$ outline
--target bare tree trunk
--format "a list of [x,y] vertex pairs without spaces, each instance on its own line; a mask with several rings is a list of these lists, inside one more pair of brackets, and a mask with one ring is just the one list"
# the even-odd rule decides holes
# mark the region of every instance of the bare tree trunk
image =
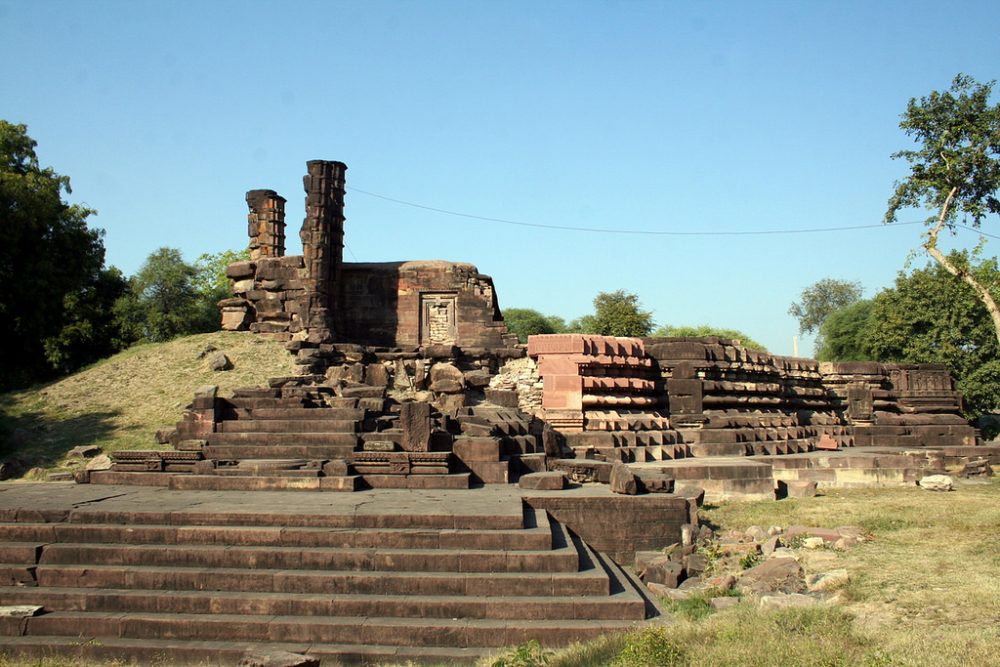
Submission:
[[923,248],[949,273],[957,277],[972,287],[990,315],[998,342],[1000,345],[1000,309],[990,291],[981,285],[977,279],[969,272],[954,265],[937,247],[938,236],[944,225],[949,207],[958,189],[957,185],[951,189],[943,205],[937,222],[930,232],[929,237]]

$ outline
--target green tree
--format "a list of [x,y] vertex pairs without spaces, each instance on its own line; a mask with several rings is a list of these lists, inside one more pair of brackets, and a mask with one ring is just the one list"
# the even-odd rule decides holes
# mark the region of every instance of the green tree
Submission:
[[593,333],[600,335],[615,336],[648,336],[653,328],[652,313],[641,310],[640,303],[637,295],[621,290],[612,292],[599,292],[593,302],[595,311],[592,320],[587,322],[587,326],[593,328]]
[[832,313],[860,299],[863,291],[861,283],[828,278],[824,278],[804,289],[798,302],[793,302],[787,312],[798,320],[800,334],[818,332],[814,345],[816,352],[823,348],[822,326],[827,317]]
[[699,337],[714,336],[722,338],[739,340],[744,347],[755,350],[767,351],[766,347],[749,336],[738,330],[714,327],[710,325],[688,326],[679,326],[663,325],[653,332],[653,337]]
[[565,329],[565,325],[560,318],[553,316],[547,316],[534,309],[522,308],[510,308],[503,311],[504,320],[510,332],[517,335],[521,343],[525,343],[529,335],[562,333]]
[[[972,287],[954,279],[949,271],[939,264],[931,264],[908,274],[900,273],[893,288],[883,290],[873,300],[867,344],[876,360],[912,363],[942,363],[953,372],[966,399],[968,416],[973,417],[995,410],[1000,402],[1000,352],[990,316]],[[996,258],[970,263],[968,252],[951,252],[947,258],[949,263],[974,276],[977,282],[994,291],[1000,290],[1000,273]]]
[[929,229],[923,247],[944,270],[967,284],[989,313],[995,336],[1000,343],[1000,310],[996,302],[996,294],[980,282],[967,265],[953,263],[938,247],[938,237],[945,226],[953,231],[959,215],[978,229],[987,215],[1000,213],[1000,200],[996,197],[1000,184],[1000,104],[990,105],[989,100],[995,81],[981,85],[969,76],[958,74],[947,92],[932,91],[928,96],[910,100],[899,127],[918,144],[917,149],[897,151],[891,157],[908,161],[911,171],[909,177],[897,184],[888,202],[885,223],[895,222],[900,210],[912,207],[925,207],[937,212],[927,220]]
[[0,250],[0,388],[11,388],[50,375],[55,370],[46,351],[50,352],[57,368],[74,365],[68,348],[57,341],[61,336],[72,337],[63,328],[81,325],[76,312],[65,312],[92,291],[99,291],[104,261],[103,231],[87,228],[86,219],[95,212],[83,206],[66,204],[62,194],[71,192],[69,178],[58,174],[51,167],[41,168],[35,150],[37,144],[27,133],[26,125],[0,121],[0,227],[3,237]]
[[[184,261],[179,251],[172,248],[160,248],[149,256],[137,274],[131,278],[128,293],[116,302],[115,309],[118,324],[126,341],[161,342],[178,336],[218,330],[219,319],[214,300],[209,300],[198,288],[198,269]],[[211,281],[203,280],[202,285],[210,285]]]
[[43,343],[47,361],[53,369],[61,373],[69,373],[118,351],[123,347],[120,333],[114,312],[114,304],[128,291],[128,283],[116,266],[99,272],[95,279],[64,296],[63,305],[63,324],[58,333],[45,339]]
[[213,254],[206,253],[199,256],[194,264],[195,274],[192,280],[192,284],[196,292],[214,307],[217,301],[231,296],[230,281],[226,273],[227,267],[232,263],[249,260],[249,249],[238,250],[228,250]]
[[823,344],[817,350],[817,359],[823,361],[861,361],[874,360],[874,355],[870,347],[870,342],[873,304],[872,300],[859,300],[835,311],[827,316],[820,328],[820,338]]

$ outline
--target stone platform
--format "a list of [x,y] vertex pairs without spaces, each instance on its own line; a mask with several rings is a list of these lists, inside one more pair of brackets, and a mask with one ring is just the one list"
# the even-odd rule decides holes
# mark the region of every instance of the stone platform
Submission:
[[[306,653],[336,664],[396,661],[467,663],[498,648],[538,638],[546,646],[559,646],[655,620],[661,613],[626,572],[542,508],[543,491],[527,499],[512,485],[460,491],[384,489],[347,494],[229,491],[178,491],[160,487],[12,483],[0,485],[0,597],[5,605],[38,605],[40,615],[0,619],[0,653],[35,658],[55,654],[87,659],[166,660],[175,663],[235,663],[248,647]],[[653,524],[657,515],[642,498],[631,498],[633,524],[640,515]],[[578,490],[583,503],[612,496],[604,486]],[[672,504],[676,521],[688,522],[692,507],[682,498]],[[680,523],[664,530],[663,539],[676,541]],[[659,512],[671,506],[660,497]]]
[[689,485],[704,489],[706,502],[774,499],[782,484],[791,481],[815,482],[818,488],[847,488],[912,485],[925,475],[940,473],[949,467],[960,467],[969,460],[985,458],[993,465],[1000,465],[1000,445],[908,448],[902,447],[855,447],[833,451],[815,451],[795,454],[697,458],[629,464],[629,468],[640,475],[644,472],[660,472],[673,479],[677,488]]

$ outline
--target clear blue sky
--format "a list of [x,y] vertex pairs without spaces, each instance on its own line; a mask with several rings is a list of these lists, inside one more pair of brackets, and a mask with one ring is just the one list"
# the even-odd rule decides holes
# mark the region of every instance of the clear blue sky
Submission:
[[[246,245],[244,191],[266,186],[288,198],[289,254],[298,253],[306,159],[336,159],[348,163],[346,258],[353,260],[443,259],[472,262],[494,278],[502,307],[531,307],[569,319],[587,313],[596,292],[621,288],[637,293],[659,323],[738,327],[777,353],[790,353],[797,324],[786,312],[803,288],[824,277],[861,281],[868,295],[889,284],[919,242],[920,226],[751,236],[628,235],[539,229],[444,215],[351,191],[351,187],[422,205],[494,218],[550,225],[669,232],[785,230],[879,224],[893,183],[906,169],[888,155],[909,145],[897,122],[909,98],[947,87],[958,71],[984,81],[1000,77],[1000,3],[994,2],[534,2],[137,2],[0,1],[0,51],[4,65],[0,118],[27,124],[43,163],[72,178],[73,199],[99,210],[91,225],[106,229],[107,260],[130,275],[159,246],[179,247],[187,258]],[[951,243],[975,242],[965,233]]]

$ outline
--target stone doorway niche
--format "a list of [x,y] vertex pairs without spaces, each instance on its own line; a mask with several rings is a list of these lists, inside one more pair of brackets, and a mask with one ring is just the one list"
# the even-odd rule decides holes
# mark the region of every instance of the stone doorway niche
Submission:
[[456,314],[457,293],[422,293],[421,297],[420,320],[420,345],[453,344],[457,337]]

